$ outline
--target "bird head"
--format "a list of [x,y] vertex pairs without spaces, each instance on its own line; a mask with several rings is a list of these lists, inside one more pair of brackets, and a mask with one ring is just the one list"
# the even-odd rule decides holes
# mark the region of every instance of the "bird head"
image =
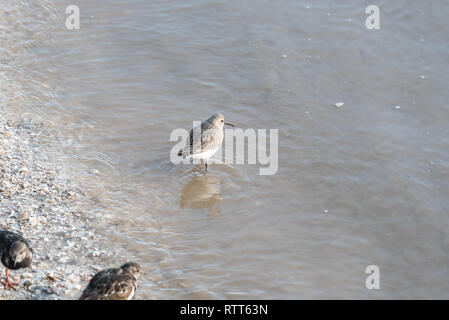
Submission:
[[9,255],[11,258],[15,266],[19,263],[21,263],[27,256],[31,255],[31,252],[25,243],[21,241],[16,241],[11,244],[11,245],[9,249]]
[[230,123],[225,122],[224,120],[224,116],[221,114],[216,114],[212,116],[206,120],[211,123],[215,126],[219,128],[222,128],[225,124],[234,127],[234,125]]
[[140,275],[142,272],[139,264],[132,262],[128,262],[121,266],[121,269],[125,271],[126,272],[128,272],[137,280]]

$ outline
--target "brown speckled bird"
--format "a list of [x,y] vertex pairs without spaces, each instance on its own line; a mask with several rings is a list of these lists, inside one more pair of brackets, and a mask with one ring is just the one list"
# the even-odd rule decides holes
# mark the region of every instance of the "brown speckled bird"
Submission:
[[6,289],[11,288],[15,290],[14,284],[15,286],[18,283],[12,283],[9,279],[9,274],[8,269],[15,270],[23,268],[29,267],[32,261],[33,251],[28,240],[17,234],[6,230],[0,230],[0,244],[1,260],[3,264],[6,268],[6,278],[4,288]]
[[130,300],[134,297],[137,286],[136,282],[141,272],[139,263],[128,262],[119,268],[111,268],[100,271],[91,279],[88,285],[83,292],[79,300]]

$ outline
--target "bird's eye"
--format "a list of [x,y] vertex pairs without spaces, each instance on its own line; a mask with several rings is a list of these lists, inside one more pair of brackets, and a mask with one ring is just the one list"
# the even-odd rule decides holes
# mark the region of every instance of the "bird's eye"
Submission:
[[223,123],[224,121],[222,118],[221,122]]

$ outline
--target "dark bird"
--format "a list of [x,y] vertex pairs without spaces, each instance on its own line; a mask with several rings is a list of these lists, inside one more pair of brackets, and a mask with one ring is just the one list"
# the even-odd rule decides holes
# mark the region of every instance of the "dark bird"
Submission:
[[128,262],[119,268],[111,268],[100,271],[91,279],[88,285],[84,290],[79,300],[130,300],[134,297],[137,286],[136,282],[141,272],[139,263]]
[[32,261],[33,251],[28,240],[17,234],[9,231],[1,230],[0,233],[0,244],[1,260],[3,264],[6,268],[6,278],[4,288],[7,289],[10,287],[15,290],[16,290],[14,286],[18,283],[12,283],[9,279],[9,274],[8,269],[15,270],[23,268],[29,267]]

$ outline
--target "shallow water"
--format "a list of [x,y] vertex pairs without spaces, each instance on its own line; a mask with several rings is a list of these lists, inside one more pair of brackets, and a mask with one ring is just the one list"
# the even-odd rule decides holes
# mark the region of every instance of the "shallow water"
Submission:
[[[44,9],[34,2],[21,3],[1,20],[0,33],[8,46],[1,49],[3,85],[13,78],[24,85],[17,90],[20,103],[1,107],[5,113],[46,120],[55,128],[59,148],[65,149],[67,167],[95,192],[98,203],[97,212],[111,219],[111,226],[95,225],[99,233],[107,235],[116,249],[114,258],[94,262],[104,267],[118,265],[127,259],[141,263],[147,273],[139,283],[138,299],[223,298],[237,299],[354,298],[449,298],[449,277],[448,196],[449,185],[448,130],[449,35],[446,27],[449,5],[445,2],[377,1],[381,11],[381,30],[375,31],[365,29],[365,7],[372,3],[321,1],[317,4],[298,1],[228,1],[224,4],[208,0],[170,1],[80,1],[81,30],[65,30],[65,4],[47,2]],[[175,166],[169,160],[171,130],[191,127],[193,120],[202,120],[218,111],[240,128],[279,128],[279,169],[274,176],[260,176],[258,165],[212,165],[206,175],[201,167]],[[371,264],[380,266],[382,290],[366,290],[364,269]],[[23,21],[26,27],[8,34],[8,20]],[[345,102],[341,109],[333,106],[339,101]]]

